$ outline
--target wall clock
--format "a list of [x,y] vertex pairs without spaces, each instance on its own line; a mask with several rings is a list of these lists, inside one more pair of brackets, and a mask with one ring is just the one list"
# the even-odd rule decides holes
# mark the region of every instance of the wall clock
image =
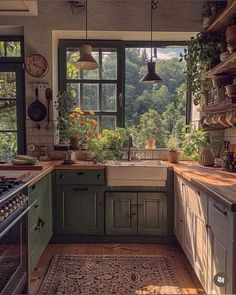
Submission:
[[42,55],[38,54],[32,54],[26,59],[25,66],[26,70],[28,74],[34,77],[41,78],[43,77],[47,74],[48,70],[48,63],[47,61]]

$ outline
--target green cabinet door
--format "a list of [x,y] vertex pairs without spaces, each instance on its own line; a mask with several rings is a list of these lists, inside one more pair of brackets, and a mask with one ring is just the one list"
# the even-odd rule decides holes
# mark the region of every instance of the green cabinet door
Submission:
[[57,186],[56,206],[57,230],[57,234],[82,235],[100,235],[104,234],[104,191],[103,187],[91,186],[87,187],[77,186]]
[[111,192],[106,194],[106,235],[137,235],[137,193],[123,192]]
[[29,204],[31,204],[36,200],[38,201],[33,208],[29,211],[28,216],[28,236],[29,258],[29,268],[31,273],[38,263],[40,257],[45,249],[50,240],[52,236],[52,183],[51,174],[48,174],[36,183],[29,188]]
[[167,197],[165,193],[153,192],[147,192],[141,193],[141,191],[138,195],[138,235],[149,236],[154,236],[165,235],[167,231]]

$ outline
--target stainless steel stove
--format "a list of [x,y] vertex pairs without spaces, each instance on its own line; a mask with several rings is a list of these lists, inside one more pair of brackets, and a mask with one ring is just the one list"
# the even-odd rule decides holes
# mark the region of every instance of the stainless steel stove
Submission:
[[20,294],[27,293],[27,250],[27,212],[32,208],[28,206],[27,184],[14,178],[8,178],[0,175],[0,294]]

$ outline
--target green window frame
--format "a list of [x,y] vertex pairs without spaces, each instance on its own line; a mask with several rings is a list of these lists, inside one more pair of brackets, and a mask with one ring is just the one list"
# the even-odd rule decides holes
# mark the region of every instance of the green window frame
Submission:
[[[112,119],[114,124],[109,124],[114,127],[119,127],[123,126],[123,83],[122,85],[123,77],[123,69],[122,42],[118,41],[107,41],[103,40],[97,41],[89,41],[89,44],[92,45],[93,51],[96,55],[96,58],[100,66],[99,69],[92,71],[77,71],[74,76],[70,74],[67,66],[68,54],[73,53],[80,53],[81,45],[85,44],[85,40],[59,40],[59,90],[62,91],[70,90],[74,91],[78,104],[86,114],[92,111],[95,113],[95,117],[99,123],[99,131],[108,127],[105,122],[109,123],[109,119]],[[106,76],[104,68],[105,68],[105,59],[102,58],[107,54],[110,55],[114,54],[114,68],[116,68],[116,75],[113,77]],[[107,108],[108,102],[106,104],[104,92],[109,91],[114,93],[110,105],[112,105],[111,109]],[[93,98],[97,97],[95,100],[91,99],[90,104],[94,103],[93,107],[87,107],[89,98],[86,95],[86,91],[93,93]],[[79,55],[75,55],[74,61],[76,61]]]
[[[117,127],[125,127],[125,48],[137,48],[139,47],[150,48],[150,41],[137,41],[95,40],[89,40],[89,44],[92,45],[93,49],[100,48],[116,48],[118,55],[117,74],[118,72],[117,81],[118,88],[117,95],[117,110],[116,114],[117,118]],[[100,85],[106,81],[102,80],[87,80],[82,78],[80,79],[68,79],[67,74],[66,59],[67,61],[67,49],[74,48],[80,49],[81,45],[85,44],[85,40],[80,40],[60,39],[59,42],[59,46],[58,50],[59,56],[59,91],[67,91],[67,83],[73,83],[71,82],[81,83],[79,82],[88,83],[97,83]],[[162,48],[173,46],[188,46],[188,41],[153,41],[153,47]],[[188,84],[188,90],[186,104],[186,124],[190,121],[188,113],[189,114],[191,106],[191,89]],[[98,60],[99,64],[100,64],[101,60]],[[108,115],[107,111],[105,114]],[[115,81],[111,81],[111,83]],[[101,115],[103,114],[101,111]]]
[[[15,124],[10,124],[7,127],[0,124],[0,138],[7,140],[9,137],[9,142],[4,143],[4,141],[0,142],[0,147],[1,151],[0,156],[0,162],[4,162],[9,161],[14,154],[14,151],[21,154],[25,153],[25,102],[24,94],[25,92],[24,85],[24,44],[23,37],[19,36],[0,36],[0,74],[2,79],[1,84],[6,82],[10,83],[4,87],[11,87],[10,85],[12,82],[15,88],[13,92],[5,91],[7,92],[2,91],[0,98],[0,109],[2,109],[4,116],[4,107],[6,111],[6,118],[10,118],[10,113],[15,107]],[[16,146],[10,141],[14,136],[16,139]]]

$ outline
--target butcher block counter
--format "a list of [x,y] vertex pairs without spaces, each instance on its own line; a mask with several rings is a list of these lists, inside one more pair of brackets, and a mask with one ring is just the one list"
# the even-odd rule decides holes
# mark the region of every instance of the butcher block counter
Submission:
[[177,164],[172,164],[170,167],[172,166],[175,173],[181,176],[200,189],[204,191],[209,195],[213,197],[222,201],[228,207],[233,211],[236,212],[236,173],[224,171],[223,169],[210,167],[204,167],[195,162],[190,162],[184,161]]
[[[196,162],[182,161],[177,164],[171,164],[167,162],[166,163],[169,167],[169,169],[173,169],[175,173],[179,175],[204,191],[208,194],[224,202],[226,206],[230,208],[232,211],[236,212],[236,173],[228,172],[218,168],[206,167],[201,166]],[[46,175],[54,170],[81,169],[106,169],[106,166],[101,164],[96,164],[92,162],[84,161],[79,161],[74,164],[65,164],[61,161],[49,161],[45,168],[41,170],[27,170],[27,166],[25,170],[14,171],[0,171],[0,174],[4,175],[7,174],[8,176],[17,177],[27,182],[31,185],[38,181]]]

